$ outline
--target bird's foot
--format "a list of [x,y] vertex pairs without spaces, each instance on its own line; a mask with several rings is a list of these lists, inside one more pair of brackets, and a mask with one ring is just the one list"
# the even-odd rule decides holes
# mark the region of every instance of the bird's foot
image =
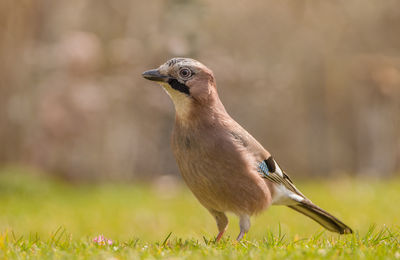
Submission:
[[236,240],[238,242],[240,242],[242,240],[246,233],[242,231],[241,231],[238,236]]

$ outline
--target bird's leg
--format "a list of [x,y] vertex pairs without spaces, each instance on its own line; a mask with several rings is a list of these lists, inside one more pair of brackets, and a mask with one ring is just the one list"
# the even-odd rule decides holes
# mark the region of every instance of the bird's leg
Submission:
[[219,242],[223,235],[225,231],[226,230],[223,230],[219,232],[215,240],[217,242]]
[[217,242],[221,239],[224,233],[227,228],[228,224],[228,219],[225,214],[225,213],[213,210],[209,210],[216,220],[219,232],[215,240]]
[[245,214],[240,216],[240,220],[239,224],[240,228],[240,232],[236,240],[239,241],[241,240],[248,231],[250,228],[251,223],[250,222],[250,216]]

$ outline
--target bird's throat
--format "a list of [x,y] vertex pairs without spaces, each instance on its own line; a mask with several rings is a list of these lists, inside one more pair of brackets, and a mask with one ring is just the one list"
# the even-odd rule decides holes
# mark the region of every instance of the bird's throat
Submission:
[[170,84],[166,83],[160,83],[173,102],[174,104],[175,109],[177,117],[184,121],[189,120],[190,113],[192,108],[192,103],[193,101],[191,97],[184,93],[176,90],[177,89],[172,88]]

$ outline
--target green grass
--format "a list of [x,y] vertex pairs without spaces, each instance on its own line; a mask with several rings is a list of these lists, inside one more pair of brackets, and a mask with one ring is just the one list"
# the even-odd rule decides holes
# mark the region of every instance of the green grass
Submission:
[[[230,216],[230,224],[225,237],[220,243],[213,243],[217,230],[213,219],[209,214],[194,198],[184,185],[177,185],[125,184],[78,185],[68,184],[49,179],[37,174],[22,174],[20,169],[5,169],[0,172],[0,259],[15,258],[45,259],[50,258],[105,259],[160,258],[167,257],[173,259],[238,259],[259,258],[312,259],[316,258],[337,259],[400,259],[400,180],[380,181],[372,181],[349,179],[329,181],[297,182],[297,186],[312,200],[341,219],[355,230],[354,235],[341,236],[323,230],[319,225],[303,216],[285,207],[272,207],[267,211],[252,219],[252,228],[243,242],[237,243],[234,239],[238,232],[238,221],[234,216]],[[101,234],[113,241],[113,245],[98,246],[92,241],[94,237]]]

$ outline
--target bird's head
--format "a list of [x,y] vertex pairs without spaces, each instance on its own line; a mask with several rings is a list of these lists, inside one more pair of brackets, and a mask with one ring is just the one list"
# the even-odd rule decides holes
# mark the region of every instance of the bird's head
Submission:
[[155,81],[161,85],[169,95],[174,103],[176,111],[178,116],[188,116],[194,106],[210,107],[214,105],[215,101],[219,101],[216,89],[214,77],[212,71],[198,61],[188,58],[174,58],[169,60],[158,68],[146,71],[141,75],[145,78],[149,80]]

